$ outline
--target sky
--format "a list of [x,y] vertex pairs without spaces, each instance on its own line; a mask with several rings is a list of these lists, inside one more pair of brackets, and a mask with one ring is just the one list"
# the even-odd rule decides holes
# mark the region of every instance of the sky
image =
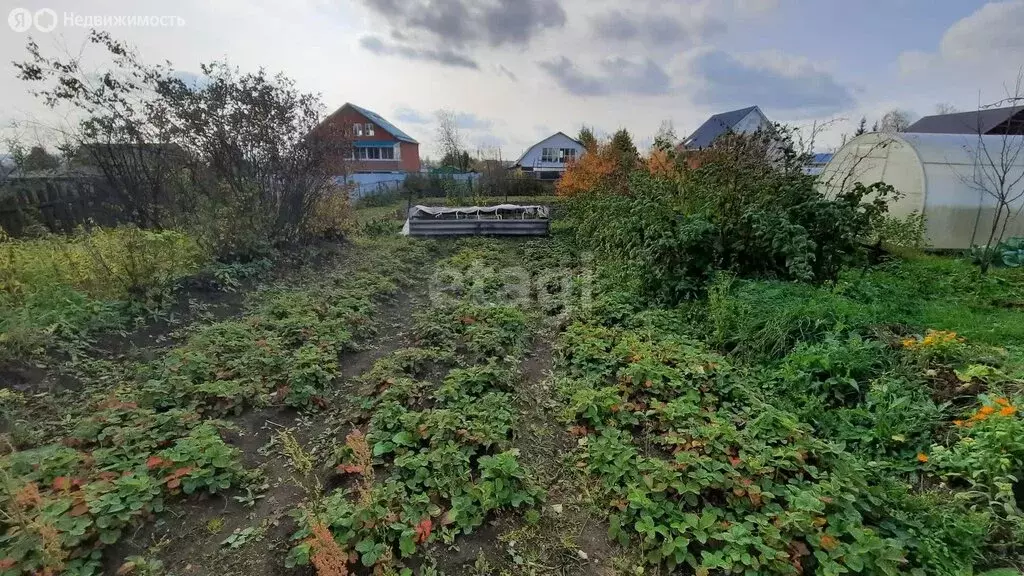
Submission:
[[[200,63],[224,59],[243,70],[263,68],[291,76],[302,90],[319,94],[328,113],[348,101],[380,113],[421,142],[421,156],[437,158],[436,112],[442,108],[456,113],[467,148],[513,159],[534,143],[560,130],[574,136],[584,124],[605,135],[626,127],[641,148],[648,146],[662,122],[670,120],[679,138],[690,134],[711,114],[757,104],[771,120],[793,124],[809,136],[814,126],[827,126],[814,140],[817,151],[833,150],[864,116],[869,124],[893,107],[908,111],[915,117],[932,114],[940,102],[966,111],[1003,98],[1024,63],[1024,0],[989,2],[968,0],[424,0],[175,0],[0,0],[8,25],[0,24],[0,118],[6,132],[16,122],[20,139],[42,138],[39,129],[26,133],[25,126],[57,126],[65,113],[46,109],[15,76],[13,62],[25,59],[25,43],[32,37],[46,54],[82,54],[87,62],[99,52],[85,44],[90,22],[135,46],[144,62],[170,62],[185,75],[197,73]],[[36,14],[38,22],[13,21],[20,8]],[[157,26],[141,25],[131,17],[150,16]]]

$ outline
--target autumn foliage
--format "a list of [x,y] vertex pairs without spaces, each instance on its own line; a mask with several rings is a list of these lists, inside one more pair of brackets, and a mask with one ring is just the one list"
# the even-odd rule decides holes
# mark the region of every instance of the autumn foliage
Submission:
[[317,576],[347,576],[349,572],[347,566],[349,558],[337,543],[330,531],[322,522],[316,522],[311,525],[312,536],[309,541],[311,552],[310,560],[315,568]]
[[609,144],[599,144],[594,151],[583,154],[580,158],[569,162],[563,175],[556,185],[556,194],[560,196],[572,196],[583,192],[587,192],[607,183],[619,170],[619,165],[614,151]]
[[599,189],[612,192],[622,192],[626,191],[629,174],[634,170],[646,170],[654,176],[667,178],[676,175],[677,165],[672,152],[656,148],[652,150],[648,158],[641,159],[627,131],[621,130],[609,141],[600,143],[593,142],[581,157],[569,163],[564,174],[556,185],[556,193],[560,196],[571,196]]

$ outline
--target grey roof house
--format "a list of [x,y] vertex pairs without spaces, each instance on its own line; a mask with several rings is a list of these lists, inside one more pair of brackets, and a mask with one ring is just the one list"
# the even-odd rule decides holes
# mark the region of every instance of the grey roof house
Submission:
[[754,132],[762,128],[768,127],[771,123],[758,106],[751,106],[746,108],[725,112],[713,115],[680,144],[683,149],[701,149],[710,147],[717,138],[728,133],[741,134]]
[[922,118],[907,128],[904,132],[911,133],[964,134],[999,135],[1003,134],[1024,135],[1024,105],[1009,107],[988,109],[966,112],[927,116]]

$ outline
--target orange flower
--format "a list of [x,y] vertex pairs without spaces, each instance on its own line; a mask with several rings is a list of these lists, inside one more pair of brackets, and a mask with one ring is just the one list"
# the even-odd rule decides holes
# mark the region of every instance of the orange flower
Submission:
[[919,453],[917,456],[917,460],[922,463],[926,463],[929,459],[927,455],[923,453]]
[[964,421],[962,420],[955,420],[954,419],[953,424],[958,427],[962,427],[964,425]]
[[1013,406],[1004,406],[998,413],[1002,416],[1012,416],[1017,410],[1017,408]]
[[997,400],[996,398],[996,403],[1002,406],[1009,406],[1009,402],[1008,399],[1004,398],[998,398]]
[[987,416],[992,414],[995,412],[995,408],[992,406],[987,405],[978,410],[978,414]]

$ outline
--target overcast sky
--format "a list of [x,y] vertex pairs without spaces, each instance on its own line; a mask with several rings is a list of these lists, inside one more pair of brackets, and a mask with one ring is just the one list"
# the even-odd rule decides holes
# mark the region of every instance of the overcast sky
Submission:
[[574,135],[584,122],[604,134],[626,126],[640,144],[649,143],[662,120],[672,120],[680,137],[688,134],[713,113],[756,104],[773,120],[805,125],[818,119],[845,118],[819,140],[819,150],[833,146],[866,114],[869,123],[894,106],[926,116],[941,102],[966,110],[1000,98],[1024,60],[1024,0],[987,3],[973,0],[335,0],[178,0],[174,1],[0,0],[5,17],[15,8],[51,9],[59,15],[55,30],[18,32],[8,25],[0,29],[4,81],[0,81],[0,120],[53,120],[15,77],[10,61],[21,58],[30,35],[46,50],[80,50],[88,29],[69,25],[68,16],[170,16],[165,27],[113,26],[110,33],[135,45],[145,60],[155,63],[170,60],[179,71],[195,72],[200,62],[225,58],[242,69],[264,68],[292,76],[303,90],[320,93],[329,110],[349,101],[382,114],[421,142],[421,156],[437,156],[433,113],[441,107],[457,112],[469,147],[500,147],[505,157],[516,157],[527,146],[559,130]]

